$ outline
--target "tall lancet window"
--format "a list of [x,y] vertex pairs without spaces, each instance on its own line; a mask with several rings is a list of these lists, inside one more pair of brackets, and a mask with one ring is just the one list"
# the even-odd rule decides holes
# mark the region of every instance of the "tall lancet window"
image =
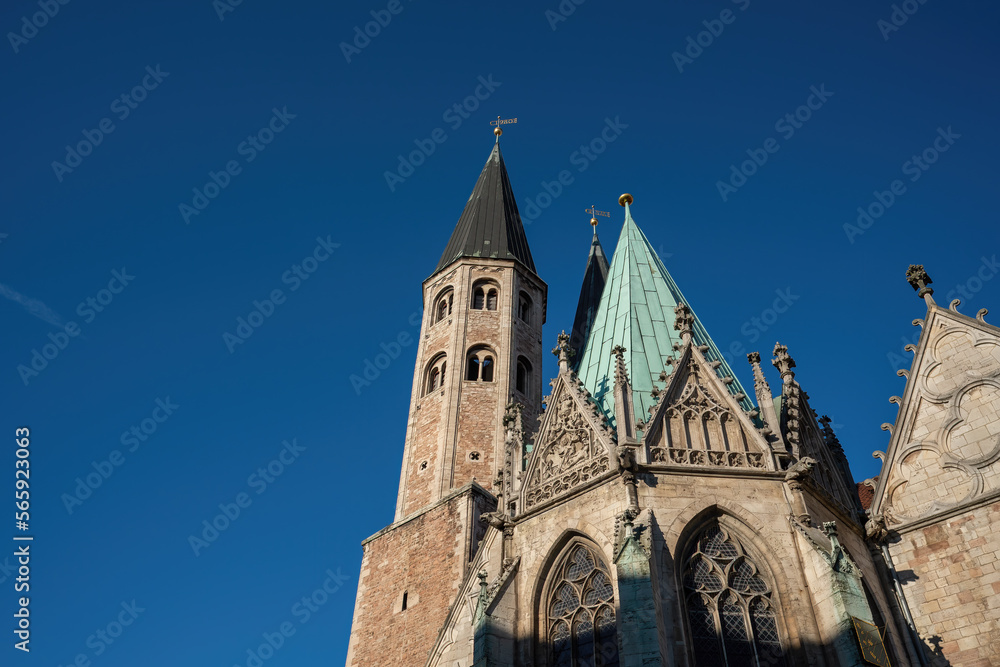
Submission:
[[548,665],[555,667],[618,667],[619,663],[613,588],[608,568],[594,548],[575,540],[562,554],[551,572],[544,601],[543,614],[545,640],[539,648],[541,657],[546,656]]
[[764,667],[784,664],[770,585],[741,543],[716,521],[704,529],[695,541],[684,564],[684,590],[691,645],[698,667]]

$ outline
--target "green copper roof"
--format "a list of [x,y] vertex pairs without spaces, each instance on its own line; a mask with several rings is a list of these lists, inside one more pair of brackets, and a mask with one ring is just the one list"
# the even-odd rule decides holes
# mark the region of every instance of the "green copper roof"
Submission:
[[[680,334],[673,328],[675,307],[682,302],[690,306],[643,233],[634,222],[626,204],[624,225],[612,258],[607,280],[577,373],[605,415],[614,424],[614,361],[611,350],[618,344],[626,348],[625,359],[633,392],[637,420],[647,421],[648,409],[656,403],[650,394],[661,371],[671,372],[665,361],[668,356],[678,356],[673,349],[674,342],[680,344]],[[720,377],[733,376],[734,382],[728,386],[732,394],[745,392],[695,313],[694,317],[693,338],[697,344],[710,346],[705,356],[709,361],[722,361],[716,372]],[[745,397],[741,403],[745,409],[752,409],[752,403]]]

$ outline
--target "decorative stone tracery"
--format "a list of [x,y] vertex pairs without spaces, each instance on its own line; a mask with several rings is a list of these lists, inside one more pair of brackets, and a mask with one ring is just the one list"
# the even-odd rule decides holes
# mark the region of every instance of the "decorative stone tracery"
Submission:
[[618,667],[619,661],[613,584],[608,567],[594,549],[575,541],[567,549],[552,572],[544,609],[545,636],[540,651],[548,656],[548,664],[554,667],[573,667],[577,665],[588,665],[596,667]]
[[770,585],[738,539],[716,521],[705,527],[695,541],[684,563],[683,585],[692,650],[698,667],[734,667],[738,665],[783,665],[784,661]]
[[556,404],[548,409],[552,413],[546,415],[547,427],[539,434],[537,451],[533,453],[525,484],[524,504],[526,510],[544,501],[555,497],[610,470],[612,466],[608,450],[599,440],[592,426],[578,407],[568,387],[562,385],[557,393]]

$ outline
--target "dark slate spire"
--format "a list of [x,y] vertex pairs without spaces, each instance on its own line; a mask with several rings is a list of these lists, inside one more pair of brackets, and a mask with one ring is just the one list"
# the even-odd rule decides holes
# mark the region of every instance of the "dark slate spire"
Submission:
[[440,271],[459,257],[479,257],[517,260],[533,272],[535,268],[498,142],[494,147],[480,175],[435,271]]
[[583,357],[584,349],[590,330],[595,318],[608,275],[609,265],[598,237],[595,224],[593,237],[573,326],[570,344],[576,351],[575,361],[573,365],[574,369]]

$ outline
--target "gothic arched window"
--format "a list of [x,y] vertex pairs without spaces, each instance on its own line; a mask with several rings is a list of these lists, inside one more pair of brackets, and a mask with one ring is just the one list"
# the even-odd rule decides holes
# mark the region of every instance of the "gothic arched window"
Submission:
[[433,322],[436,323],[451,315],[452,311],[454,293],[452,289],[448,289],[438,297],[435,303]]
[[685,561],[683,585],[693,654],[698,667],[760,667],[784,664],[770,585],[741,543],[715,520],[699,534]]
[[471,381],[475,381],[492,382],[494,378],[494,357],[492,351],[486,347],[477,347],[471,349],[467,357],[467,363],[466,380]]
[[496,284],[489,280],[478,280],[473,285],[473,290],[472,309],[479,310],[489,310],[493,311],[497,310],[498,304],[498,288]]
[[608,568],[596,550],[575,540],[565,551],[551,572],[542,613],[546,643],[539,651],[548,656],[548,664],[554,667],[575,667],[580,664],[595,667],[618,667],[619,663],[613,588]]

